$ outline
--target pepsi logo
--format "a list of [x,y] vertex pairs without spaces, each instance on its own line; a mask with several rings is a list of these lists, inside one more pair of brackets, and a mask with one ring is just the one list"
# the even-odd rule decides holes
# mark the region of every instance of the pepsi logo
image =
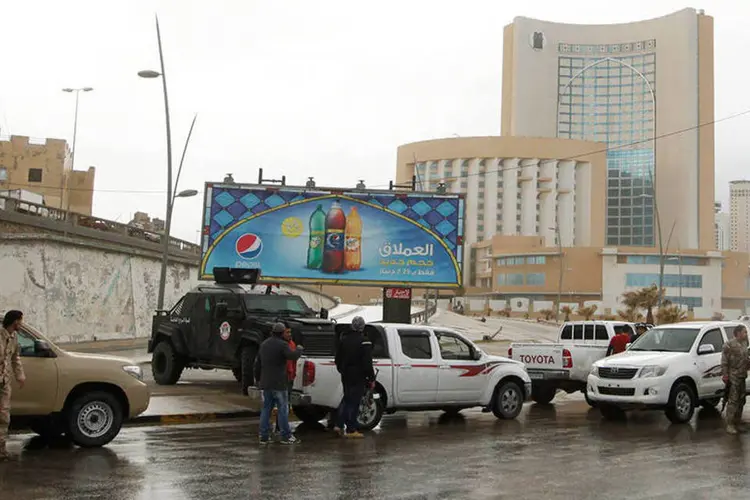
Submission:
[[240,236],[236,241],[236,251],[239,256],[245,259],[254,259],[258,257],[262,251],[263,245],[261,238],[255,234],[248,233]]

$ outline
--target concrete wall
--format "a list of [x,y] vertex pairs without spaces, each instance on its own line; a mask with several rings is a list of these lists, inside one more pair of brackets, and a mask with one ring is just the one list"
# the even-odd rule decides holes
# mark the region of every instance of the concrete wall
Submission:
[[[55,342],[65,342],[146,337],[150,335],[152,317],[157,301],[160,267],[160,258],[158,254],[120,247],[44,234],[1,234],[0,239],[0,274],[2,281],[0,288],[0,311],[19,309],[25,312],[25,321],[39,329]],[[197,261],[176,259],[170,263],[164,304],[169,308],[185,293],[197,284]],[[330,297],[305,289],[287,287],[300,295],[311,308],[333,307],[334,303]]]

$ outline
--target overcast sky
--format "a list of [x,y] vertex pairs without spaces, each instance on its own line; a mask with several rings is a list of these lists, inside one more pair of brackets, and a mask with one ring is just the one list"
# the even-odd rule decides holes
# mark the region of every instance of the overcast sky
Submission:
[[[532,0],[525,2],[490,0],[383,0],[369,3],[346,0],[219,0],[207,1],[25,0],[2,3],[0,94],[0,133],[72,139],[74,96],[60,91],[62,87],[93,86],[96,91],[81,95],[76,169],[97,166],[94,214],[126,223],[137,209],[163,217],[166,172],[164,113],[160,81],[137,78],[138,70],[159,67],[153,14],[159,14],[167,69],[176,168],[193,113],[199,113],[179,189],[202,189],[204,181],[217,181],[230,171],[240,182],[256,182],[259,166],[276,179],[285,173],[289,184],[303,184],[308,175],[325,185],[354,185],[361,177],[369,187],[385,187],[395,174],[396,149],[399,144],[439,137],[500,134],[502,30],[517,15],[561,22],[592,23],[626,22],[660,16],[687,7],[703,8],[715,18],[716,119],[750,109],[750,75],[746,63],[750,40],[750,2],[718,0],[695,6],[672,0],[615,2],[596,0]],[[728,181],[746,176],[750,115],[716,125],[717,200],[728,201]],[[177,201],[173,235],[195,242],[200,223],[201,197]]]

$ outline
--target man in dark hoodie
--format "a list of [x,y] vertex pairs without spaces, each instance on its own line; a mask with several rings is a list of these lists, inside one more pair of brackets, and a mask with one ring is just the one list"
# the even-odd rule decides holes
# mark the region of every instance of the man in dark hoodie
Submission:
[[299,442],[292,434],[288,419],[289,411],[287,361],[299,359],[303,350],[302,346],[298,346],[293,351],[283,336],[286,329],[284,323],[276,323],[272,329],[272,335],[261,344],[255,363],[255,378],[259,381],[258,386],[262,390],[263,404],[260,420],[260,444],[266,444],[270,442],[271,423],[270,418],[274,407],[277,407],[278,424],[280,428],[282,444],[295,444]]
[[344,433],[344,437],[357,438],[363,437],[358,428],[358,417],[360,404],[365,392],[367,384],[374,382],[375,378],[372,355],[372,344],[363,333],[366,323],[362,317],[358,316],[352,319],[351,330],[343,335],[336,353],[335,361],[342,380],[344,396],[340,415],[338,432]]

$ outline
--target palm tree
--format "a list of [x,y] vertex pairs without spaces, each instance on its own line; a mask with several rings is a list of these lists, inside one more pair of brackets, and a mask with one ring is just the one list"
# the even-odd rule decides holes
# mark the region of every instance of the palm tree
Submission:
[[591,319],[594,315],[598,308],[596,304],[590,305],[592,306],[579,307],[577,312],[579,316],[583,316],[587,321]]
[[622,294],[621,303],[625,306],[626,310],[635,311],[641,306],[641,299],[640,290],[635,291],[629,291]]
[[570,321],[570,316],[573,312],[572,308],[570,306],[566,305],[560,308],[560,312],[564,314],[565,315],[564,320],[566,322]]
[[546,320],[548,321],[555,315],[555,311],[554,311],[550,309],[542,309],[538,311],[538,314]]
[[662,302],[662,307],[657,312],[657,317],[660,324],[668,324],[681,322],[687,320],[687,313],[678,306],[673,304],[669,301],[666,300]]
[[643,315],[635,308],[626,307],[626,309],[617,311],[618,315],[622,320],[633,323],[638,322],[643,320]]
[[653,324],[654,322],[653,308],[659,304],[660,297],[663,295],[663,289],[659,290],[658,286],[654,284],[649,287],[643,288],[635,293],[639,296],[639,306],[647,310],[646,319],[647,323]]

